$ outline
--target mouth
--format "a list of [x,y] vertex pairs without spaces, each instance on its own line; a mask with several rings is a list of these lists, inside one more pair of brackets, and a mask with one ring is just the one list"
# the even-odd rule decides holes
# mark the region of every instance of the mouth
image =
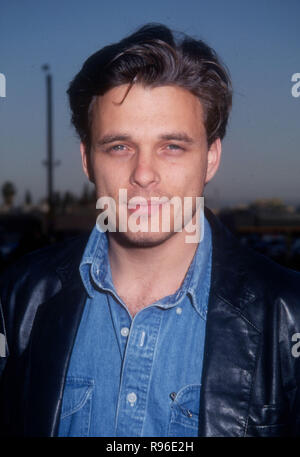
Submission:
[[158,198],[155,201],[155,197],[149,200],[143,199],[142,201],[136,200],[134,198],[129,202],[127,206],[130,213],[133,213],[137,211],[139,215],[152,215],[157,213],[169,200],[168,198]]

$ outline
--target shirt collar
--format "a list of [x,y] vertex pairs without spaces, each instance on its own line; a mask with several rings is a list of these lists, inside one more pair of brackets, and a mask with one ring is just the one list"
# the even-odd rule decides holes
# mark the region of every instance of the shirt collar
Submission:
[[[168,308],[179,305],[187,294],[190,298],[193,305],[202,318],[206,320],[207,307],[210,285],[211,263],[211,254],[212,246],[210,225],[204,216],[204,230],[203,239],[199,243],[191,264],[180,288],[173,294],[160,300],[155,305],[165,308]],[[105,291],[109,291],[116,295],[112,279],[110,264],[108,257],[108,240],[107,233],[100,230],[96,224],[92,231],[87,244],[79,267],[81,278],[89,296],[93,298],[97,287]]]

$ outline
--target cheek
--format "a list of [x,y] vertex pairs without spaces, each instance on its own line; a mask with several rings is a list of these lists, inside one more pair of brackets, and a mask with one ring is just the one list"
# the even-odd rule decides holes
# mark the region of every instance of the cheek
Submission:
[[93,164],[94,168],[95,184],[98,197],[101,196],[116,196],[120,188],[125,188],[127,187],[123,184],[124,180],[124,173],[122,172],[122,168],[114,167],[110,164],[106,163],[106,160],[102,161],[98,160]]
[[207,167],[207,163],[204,159],[203,157],[197,160],[193,165],[190,171],[191,172],[190,177],[191,184],[195,187],[195,189],[203,188],[205,180]]
[[169,174],[168,181],[173,187],[177,189],[178,195],[201,195],[203,188],[206,174],[206,170],[205,165],[202,161],[198,160],[199,161],[194,161],[178,168],[178,169]]

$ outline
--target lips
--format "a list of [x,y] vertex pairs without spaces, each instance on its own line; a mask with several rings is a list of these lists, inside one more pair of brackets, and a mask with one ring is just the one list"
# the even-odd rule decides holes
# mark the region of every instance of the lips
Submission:
[[156,200],[154,198],[149,200],[143,199],[144,200],[139,200],[134,198],[130,199],[132,200],[128,203],[128,208],[129,212],[134,213],[132,212],[138,211],[139,215],[148,215],[157,213],[162,206],[167,202],[169,201],[168,198],[160,198]]

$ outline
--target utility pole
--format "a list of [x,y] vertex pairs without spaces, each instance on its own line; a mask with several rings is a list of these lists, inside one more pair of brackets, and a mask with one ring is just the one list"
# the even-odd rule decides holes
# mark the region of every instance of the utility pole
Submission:
[[47,226],[48,235],[53,234],[54,226],[54,212],[53,189],[53,171],[54,167],[60,163],[53,161],[53,123],[52,100],[52,76],[49,72],[50,68],[48,64],[44,64],[42,68],[46,75],[46,102],[47,124],[47,158],[44,162],[47,169],[47,196],[49,211],[48,209]]

